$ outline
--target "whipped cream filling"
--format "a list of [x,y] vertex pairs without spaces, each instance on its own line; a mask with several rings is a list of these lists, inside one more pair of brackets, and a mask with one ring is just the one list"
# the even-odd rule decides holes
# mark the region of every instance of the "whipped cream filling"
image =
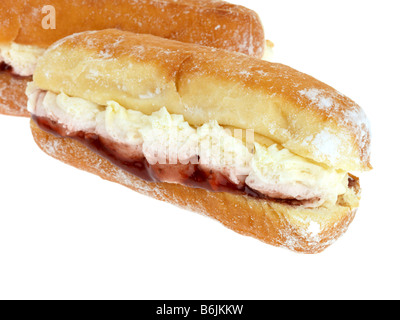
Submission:
[[266,43],[262,60],[268,61],[272,61],[272,60],[274,56],[274,46],[275,46],[273,42],[269,40],[266,40]]
[[45,49],[36,46],[24,45],[18,44],[13,42],[9,44],[0,44],[0,63],[3,62],[12,68],[14,73],[21,76],[32,76],[33,74],[39,58],[45,53]]
[[32,82],[28,87],[28,110],[36,116],[48,118],[60,124],[70,133],[81,132],[93,133],[118,144],[121,148],[121,153],[128,157],[142,153],[150,164],[181,164],[196,163],[205,168],[223,173],[231,182],[238,185],[245,183],[251,188],[271,198],[305,200],[306,207],[317,207],[327,202],[336,203],[338,196],[346,193],[348,186],[348,174],[298,156],[276,144],[267,147],[255,142],[251,146],[232,135],[231,131],[224,128],[215,121],[211,121],[200,127],[193,127],[180,115],[170,114],[165,107],[150,115],[125,108],[114,101],[109,101],[105,107],[80,98],[70,97],[63,93],[59,94],[40,90]]

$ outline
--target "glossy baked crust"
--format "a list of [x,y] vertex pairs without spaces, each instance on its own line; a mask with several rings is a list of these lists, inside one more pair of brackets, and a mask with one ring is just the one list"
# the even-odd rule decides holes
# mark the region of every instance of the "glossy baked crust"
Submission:
[[359,204],[360,191],[357,179],[345,195],[339,197],[337,204],[327,207],[323,206],[315,209],[307,209],[280,203],[227,193],[210,192],[206,190],[187,187],[178,184],[156,183],[149,183],[134,176],[120,169],[76,141],[68,138],[58,138],[40,129],[32,120],[31,127],[34,139],[38,145],[44,152],[53,157],[77,168],[97,175],[106,180],[120,184],[140,193],[213,218],[232,230],[240,234],[253,237],[271,245],[287,248],[295,252],[313,254],[321,252],[332,244],[347,230],[355,215]]
[[[250,55],[259,58],[263,56],[265,45],[265,39],[263,27],[259,16],[253,11],[242,6],[230,4],[224,1],[201,0],[69,0],[0,0],[0,43],[15,42],[21,44],[40,46],[45,48],[59,39],[77,32],[115,28],[138,33],[151,34],[165,38],[224,49]],[[44,29],[41,22],[48,12],[42,12],[43,6],[53,5],[56,12],[56,29]]]
[[182,115],[194,127],[215,119],[220,125],[254,131],[259,135],[270,139],[296,154],[327,166],[346,171],[361,171],[370,169],[370,134],[369,123],[363,110],[353,101],[329,86],[308,75],[281,64],[275,64],[226,51],[168,40],[148,35],[141,35],[115,30],[80,33],[66,38],[53,45],[40,60],[33,80],[39,88],[57,93],[63,92],[70,96],[82,98],[104,105],[112,99],[125,107],[149,114],[165,106],[170,113]]

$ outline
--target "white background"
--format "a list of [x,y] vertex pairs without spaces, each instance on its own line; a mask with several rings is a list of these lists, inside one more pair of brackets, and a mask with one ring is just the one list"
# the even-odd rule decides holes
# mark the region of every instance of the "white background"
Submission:
[[238,235],[209,219],[139,195],[129,190],[63,164],[43,154],[36,146],[31,138],[28,119],[0,117],[0,298],[59,299],[388,299],[399,298],[400,241],[399,174],[400,81],[399,14],[398,1],[315,0],[241,1],[233,1],[255,9],[262,18],[268,39],[275,43],[275,60],[307,73],[329,84],[358,102],[367,111],[373,127],[373,172],[362,175],[363,201],[357,217],[346,235],[324,253],[313,256],[301,255],[266,245],[255,240]]

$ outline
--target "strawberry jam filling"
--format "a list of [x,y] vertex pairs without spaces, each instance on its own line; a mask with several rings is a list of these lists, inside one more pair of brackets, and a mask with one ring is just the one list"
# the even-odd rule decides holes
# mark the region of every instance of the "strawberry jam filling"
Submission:
[[[118,150],[118,144],[108,139],[105,139],[98,135],[81,131],[72,133],[67,131],[61,124],[44,117],[38,117],[33,115],[32,119],[42,130],[60,138],[70,138],[78,141],[96,153],[121,169],[130,173],[139,178],[151,183],[172,183],[179,184],[194,188],[204,189],[213,192],[224,192],[253,197],[259,199],[269,200],[294,206],[298,206],[305,205],[311,201],[319,201],[319,199],[304,200],[290,199],[281,199],[271,198],[247,186],[245,182],[237,184],[234,183],[222,173],[207,169],[197,164],[157,164],[153,165],[148,162],[142,153],[137,153],[137,156],[129,158],[124,157]],[[354,184],[351,177],[348,185]]]

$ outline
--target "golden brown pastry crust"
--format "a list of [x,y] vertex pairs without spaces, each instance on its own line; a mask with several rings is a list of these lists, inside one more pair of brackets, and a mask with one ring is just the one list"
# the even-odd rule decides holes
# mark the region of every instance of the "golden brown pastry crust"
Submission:
[[[200,0],[106,0],[1,0],[0,5],[0,43],[15,42],[21,44],[40,46],[45,48],[56,41],[71,34],[91,30],[98,30],[110,28],[115,28],[137,33],[150,34],[179,41],[199,44],[247,54],[259,58],[263,56],[265,45],[264,31],[259,16],[253,11],[241,6],[230,4],[224,1]],[[53,5],[56,11],[56,30],[42,28],[42,21],[47,13],[42,13],[42,8],[48,5]]]
[[12,75],[10,72],[4,71],[0,71],[0,114],[15,116],[25,117],[29,117],[30,115],[26,108],[27,102],[27,98],[25,92],[28,81],[32,81],[32,77],[21,77]]
[[310,76],[280,64],[275,64],[226,51],[168,40],[148,35],[141,35],[115,30],[105,30],[96,32],[86,32],[65,38],[51,47],[40,61],[34,76],[34,82],[39,88],[57,93],[62,92],[74,97],[78,97],[104,105],[111,100],[115,100],[123,106],[149,114],[165,106],[170,113],[182,115],[192,125],[201,125],[215,119],[222,125],[246,130],[251,129],[285,147],[296,154],[334,168],[346,171],[361,171],[370,169],[370,133],[369,124],[364,112],[357,104],[334,89]]
[[271,245],[282,247],[301,253],[314,254],[323,251],[337,240],[348,228],[356,213],[359,201],[359,191],[358,180],[355,181],[356,186],[340,197],[338,203],[329,207],[322,207],[314,209],[308,209],[227,193],[215,193],[200,189],[191,188],[176,184],[158,183],[149,183],[134,176],[118,168],[105,159],[99,156],[77,141],[67,138],[58,138],[43,131],[31,120],[31,127],[34,139],[40,148],[49,155],[79,169],[87,171],[97,175],[104,179],[123,185],[133,190],[143,194],[207,216],[215,219],[227,227],[240,234],[253,237]]

